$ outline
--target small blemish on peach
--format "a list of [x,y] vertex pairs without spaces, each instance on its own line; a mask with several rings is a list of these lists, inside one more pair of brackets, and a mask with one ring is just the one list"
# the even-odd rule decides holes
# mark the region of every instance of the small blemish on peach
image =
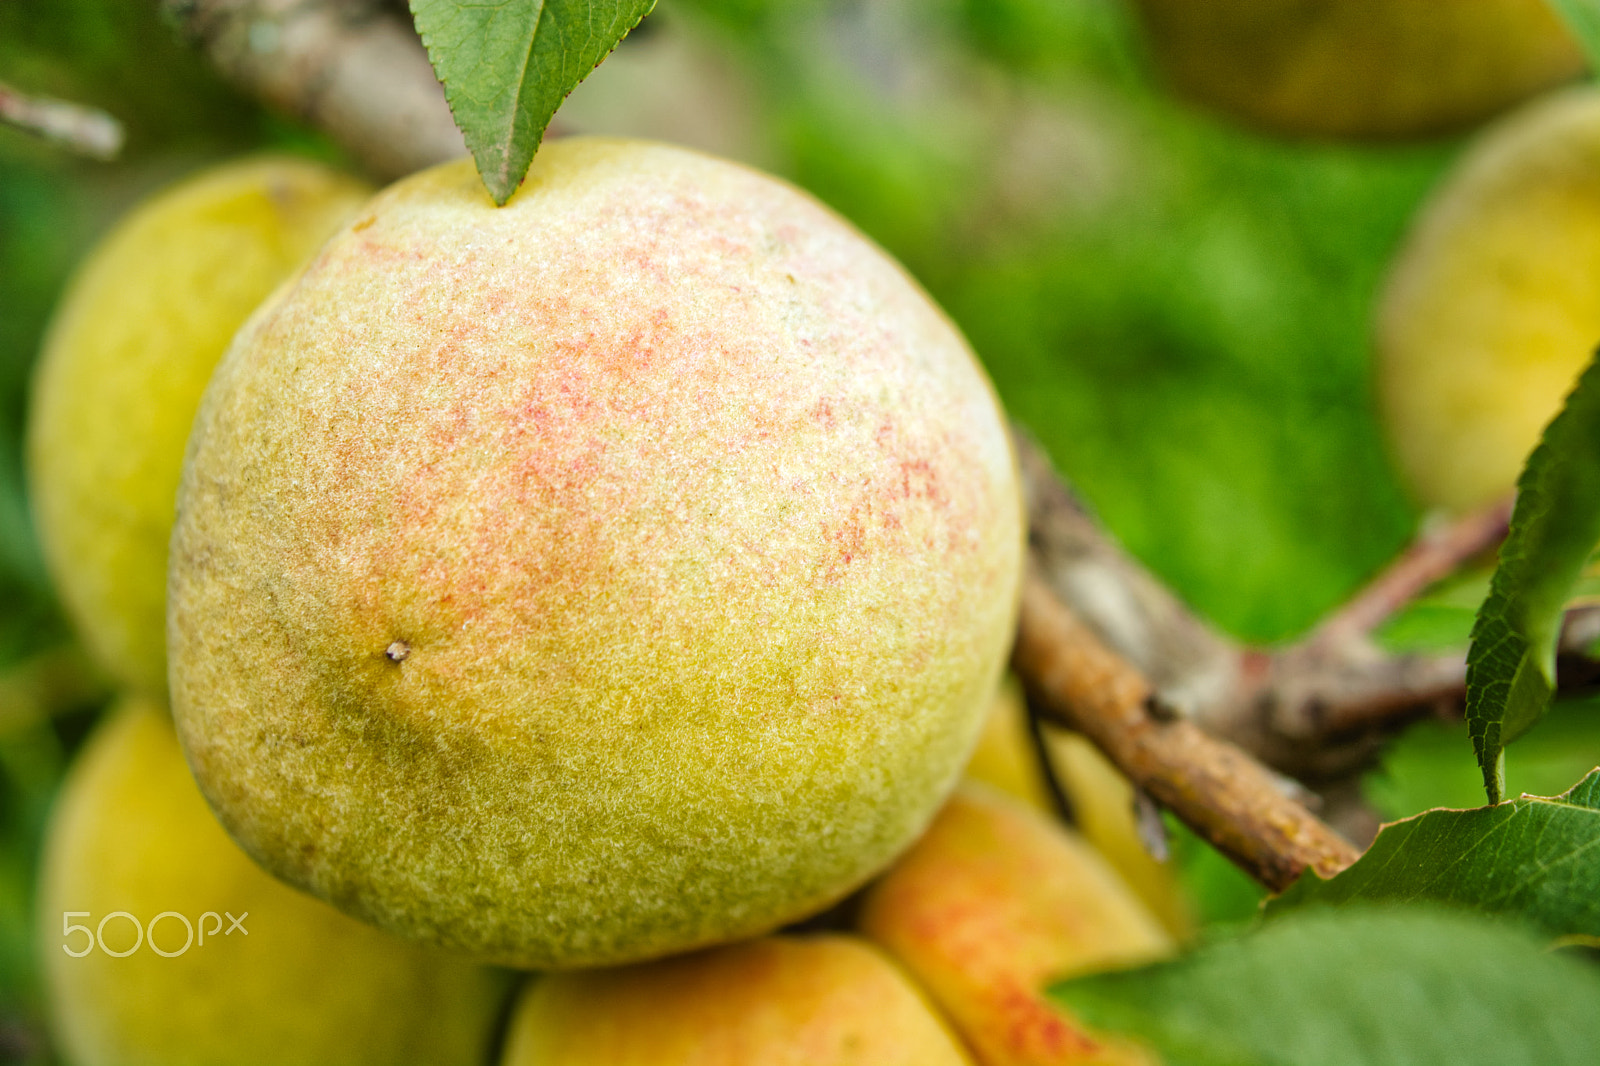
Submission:
[[411,650],[409,643],[403,640],[396,640],[387,647],[384,653],[386,658],[395,663],[400,663],[410,656]]

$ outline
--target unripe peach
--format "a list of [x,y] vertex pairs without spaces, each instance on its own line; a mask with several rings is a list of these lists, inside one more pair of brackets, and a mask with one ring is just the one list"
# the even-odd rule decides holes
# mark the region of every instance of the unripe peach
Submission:
[[961,337],[901,268],[830,212],[789,186],[745,168],[665,146],[584,138],[548,144],[509,206],[494,208],[465,160],[392,186],[242,331],[209,388],[191,441],[173,543],[169,625],[175,715],[197,778],[228,828],[269,870],[397,933],[540,969],[623,963],[759,934],[826,906],[861,883],[916,837],[961,772],[1009,648],[1020,572],[1023,521],[1013,454],[993,391]]
[[1073,833],[1006,795],[969,783],[957,792],[926,834],[865,896],[860,914],[860,930],[896,958],[952,1020],[983,1066],[1151,1066],[1155,1059],[1145,1048],[1090,1030],[1044,997],[1050,981],[1148,962],[1173,952],[1172,940],[1101,857]]
[[1157,62],[1180,93],[1279,133],[1344,138],[1399,138],[1431,135],[1466,127],[1553,85],[1576,78],[1584,69],[1583,53],[1547,0],[1138,0]]
[[212,816],[188,772],[166,709],[152,700],[125,700],[92,737],[67,779],[53,818],[43,861],[38,905],[41,958],[59,1048],[75,1066],[389,1066],[402,1062],[444,1066],[478,1066],[487,1052],[507,989],[504,974],[387,935],[271,878],[234,846]]
[[1380,301],[1375,369],[1383,421],[1400,471],[1420,503],[1452,511],[1468,509],[1509,493],[1526,458],[1600,344],[1600,290],[1590,281],[1600,270],[1600,92],[1584,88],[1546,97],[1504,119],[1473,143],[1425,204],[1395,262]]
[[217,166],[165,190],[130,213],[84,261],[55,315],[36,371],[28,432],[30,495],[44,553],[60,596],[96,660],[121,685],[159,696],[167,689],[164,638],[167,551],[186,440],[204,387],[236,330],[267,295],[304,262],[372,193],[363,183],[318,164],[293,158],[261,157]]
[[769,937],[640,965],[535,978],[524,994],[513,1017],[503,1066],[971,1066],[957,1039],[903,972],[874,947],[852,936],[831,935],[816,937]]
[[1077,831],[1106,859],[1170,933],[1184,941],[1193,931],[1193,911],[1168,863],[1153,857],[1141,838],[1133,786],[1085,737],[1047,723],[1039,724],[1042,754],[1030,735],[1027,706],[1014,679],[998,691],[966,773],[967,778],[1009,794],[1050,819],[1058,815],[1041,759],[1048,758],[1051,770],[1066,796]]

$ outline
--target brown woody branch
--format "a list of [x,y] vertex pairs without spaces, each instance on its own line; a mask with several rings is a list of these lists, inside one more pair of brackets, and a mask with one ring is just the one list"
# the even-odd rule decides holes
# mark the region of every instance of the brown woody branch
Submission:
[[387,6],[363,0],[162,0],[163,8],[185,34],[204,49],[217,69],[240,89],[323,130],[344,147],[374,177],[388,180],[463,154],[466,150],[422,45],[408,21]]
[[1505,528],[1504,505],[1497,505],[1425,537],[1302,642],[1271,650],[1243,646],[1211,628],[1109,539],[1051,468],[1046,455],[1020,432],[1017,439],[1030,515],[1030,534],[1049,585],[1097,636],[1147,678],[1163,703],[1284,772],[1316,779],[1340,776],[1368,759],[1382,739],[1402,723],[1459,704],[1464,694],[1465,664],[1462,655],[1386,655],[1367,639],[1374,626],[1432,583],[1494,544]]
[[1128,662],[1107,648],[1057,597],[1040,573],[1031,567],[1025,580],[1013,665],[1028,692],[1030,702],[1059,723],[1087,735],[1143,791],[1274,892],[1284,890],[1307,868],[1329,877],[1354,862],[1359,852],[1290,796],[1272,773],[1234,746],[1205,734],[1195,723],[1164,710],[1151,686]]
[[1515,496],[1509,496],[1424,533],[1405,552],[1346,604],[1322,621],[1306,642],[1306,646],[1330,650],[1365,639],[1387,619],[1434,584],[1456,572],[1467,561],[1499,545],[1508,531]]
[[0,123],[21,129],[95,159],[109,160],[118,156],[124,141],[124,129],[115,118],[97,109],[61,100],[25,94],[6,84],[0,82]]

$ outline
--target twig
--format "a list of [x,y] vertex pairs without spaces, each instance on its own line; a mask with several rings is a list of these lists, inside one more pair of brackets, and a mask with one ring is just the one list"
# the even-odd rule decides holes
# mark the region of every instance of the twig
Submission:
[[1386,655],[1364,645],[1346,647],[1343,654],[1329,655],[1319,648],[1294,646],[1271,653],[1246,652],[1241,660],[1248,664],[1228,702],[1208,707],[1203,720],[1208,729],[1234,741],[1277,769],[1316,781],[1338,778],[1367,763],[1383,741],[1407,722],[1459,708],[1465,693],[1464,655]]
[[111,160],[119,154],[124,142],[123,126],[115,118],[95,108],[41,96],[27,95],[4,83],[0,83],[0,122],[19,128],[98,160]]
[[1371,633],[1398,610],[1473,558],[1495,547],[1507,533],[1513,501],[1510,496],[1423,534],[1371,582],[1300,641],[1267,654],[1263,670],[1259,658],[1244,671],[1229,708],[1215,708],[1207,723],[1276,766],[1319,777],[1337,776],[1364,762],[1384,737],[1409,720],[1459,706],[1465,695],[1464,655],[1387,655],[1372,644]]
[[375,177],[387,180],[463,154],[466,149],[421,44],[409,23],[388,7],[359,0],[162,0],[163,9],[182,31],[204,49],[222,74],[244,91],[323,129]]
[[1307,867],[1329,877],[1356,861],[1358,852],[1285,792],[1273,774],[1236,747],[1208,736],[1192,721],[1163,712],[1150,684],[1125,660],[1110,650],[1059,600],[1041,574],[1031,567],[1025,580],[1013,664],[1032,701],[1054,720],[1087,736],[1140,788],[1272,891],[1285,890]]
[[1041,449],[1019,431],[1016,440],[1028,500],[1030,535],[1050,586],[1098,637],[1146,677],[1164,704],[1285,773],[1321,780],[1341,776],[1368,760],[1382,740],[1403,723],[1460,703],[1464,693],[1465,664],[1462,655],[1387,655],[1365,640],[1367,630],[1461,562],[1489,546],[1503,519],[1494,507],[1425,538],[1304,641],[1271,650],[1246,647],[1214,630],[1110,540],[1055,472]]
[[1239,681],[1241,649],[1202,621],[1160,582],[1114,543],[1054,470],[1046,453],[1018,426],[1013,434],[1023,479],[1030,538],[1054,590],[1104,642],[1148,678],[1166,704],[1193,717],[1230,696]]
[[1033,702],[1025,700],[1026,721],[1030,751],[1055,813],[1064,824],[1075,826],[1079,825],[1077,811],[1056,767],[1045,736],[1040,710]]
[[1508,496],[1436,529],[1427,531],[1349,602],[1322,621],[1305,644],[1329,650],[1370,635],[1379,625],[1429,587],[1456,572],[1467,561],[1498,545],[1507,533],[1515,497]]

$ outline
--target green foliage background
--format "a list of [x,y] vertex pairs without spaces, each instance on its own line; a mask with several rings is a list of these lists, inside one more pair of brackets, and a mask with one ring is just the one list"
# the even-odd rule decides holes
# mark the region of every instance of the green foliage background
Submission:
[[[1376,287],[1415,207],[1460,145],[1359,149],[1270,141],[1172,101],[1151,76],[1127,8],[1114,0],[661,0],[657,10],[574,101],[606,115],[603,79],[669,38],[713,59],[739,87],[744,134],[726,149],[789,177],[835,207],[905,262],[970,336],[1012,414],[1028,425],[1113,532],[1195,607],[1238,636],[1267,643],[1299,633],[1379,567],[1408,539],[1417,521],[1386,461],[1370,398],[1369,320]],[[159,21],[149,0],[27,0],[0,5],[0,81],[106,107],[129,125],[129,150],[117,165],[90,164],[0,128],[0,675],[66,639],[27,520],[20,447],[28,374],[51,308],[75,260],[131,201],[205,161],[259,146],[286,145],[336,159],[320,139],[235,97]],[[0,1036],[37,1025],[28,908],[33,866],[47,804],[88,715],[49,723],[9,717],[0,702]],[[1236,918],[1253,897],[1201,861],[1218,888],[1208,914]],[[1382,786],[1392,807],[1410,804],[1403,786]],[[1418,761],[1410,755],[1391,761],[1392,773]]]

